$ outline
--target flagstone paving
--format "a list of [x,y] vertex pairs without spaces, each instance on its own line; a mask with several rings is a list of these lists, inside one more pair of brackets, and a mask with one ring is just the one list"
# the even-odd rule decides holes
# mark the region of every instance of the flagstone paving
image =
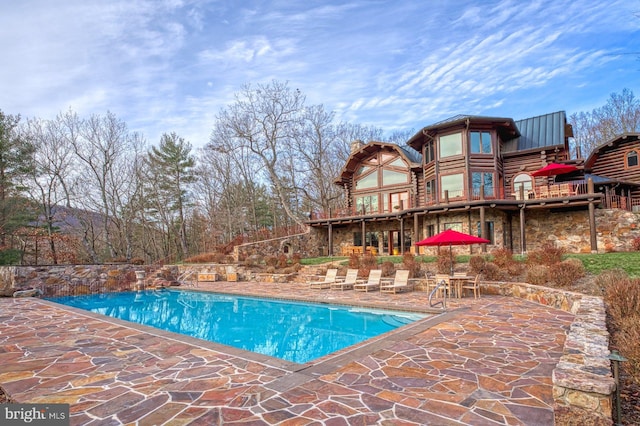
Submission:
[[[497,296],[452,300],[447,311],[308,364],[296,364],[77,310],[36,299],[0,299],[0,385],[18,402],[71,404],[71,424],[106,425],[128,424],[213,425],[220,424],[249,425],[553,425],[551,373],[561,355],[566,333],[573,319],[572,314],[516,298]],[[217,282],[199,286],[197,290],[225,292],[421,311],[428,310],[428,294],[423,292],[389,294],[308,290],[304,284],[233,283]]]

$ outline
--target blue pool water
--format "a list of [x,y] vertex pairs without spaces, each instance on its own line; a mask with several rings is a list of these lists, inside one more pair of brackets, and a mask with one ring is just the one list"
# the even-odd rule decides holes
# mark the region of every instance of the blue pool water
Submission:
[[304,363],[331,353],[425,317],[421,314],[366,309],[324,304],[316,304],[187,291],[164,290],[153,291],[115,293],[53,298],[48,300],[93,312],[255,352],[299,363]]

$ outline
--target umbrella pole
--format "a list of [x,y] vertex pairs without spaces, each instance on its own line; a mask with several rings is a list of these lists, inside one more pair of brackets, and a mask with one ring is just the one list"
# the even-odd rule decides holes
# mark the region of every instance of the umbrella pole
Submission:
[[454,270],[454,268],[453,263],[454,265],[452,250],[452,245],[450,242],[450,259],[451,271],[450,276],[453,276]]

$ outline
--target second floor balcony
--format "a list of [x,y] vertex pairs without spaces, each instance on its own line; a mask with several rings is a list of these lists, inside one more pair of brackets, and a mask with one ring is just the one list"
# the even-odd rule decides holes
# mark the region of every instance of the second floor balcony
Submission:
[[483,186],[467,195],[464,190],[445,191],[440,200],[428,194],[414,206],[399,205],[389,209],[374,209],[370,207],[360,211],[354,207],[337,209],[326,212],[312,212],[309,218],[311,222],[331,219],[368,217],[377,218],[394,217],[410,213],[462,210],[482,206],[486,206],[509,210],[513,210],[523,207],[548,208],[562,208],[584,206],[594,202],[598,202],[598,207],[622,209],[630,211],[640,211],[640,198],[636,198],[626,195],[596,191],[593,184],[588,180],[576,180],[572,181],[538,185],[527,188],[521,187],[518,191],[508,190],[504,188],[494,188],[490,196],[485,194]]

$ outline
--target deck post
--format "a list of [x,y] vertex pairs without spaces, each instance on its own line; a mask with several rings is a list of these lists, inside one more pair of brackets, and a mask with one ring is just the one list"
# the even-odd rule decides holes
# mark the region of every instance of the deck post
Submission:
[[525,255],[526,251],[526,246],[525,225],[525,212],[524,203],[520,209],[520,227],[521,249],[521,254]]
[[[591,249],[592,253],[597,253],[597,233],[595,215],[595,206],[593,201],[590,201],[588,206],[589,218],[590,237],[590,241]],[[594,194],[594,184],[592,178],[589,178],[587,182],[587,190],[588,194]]]
[[[480,218],[480,222],[481,238],[487,239],[486,231],[485,218],[485,208],[484,206],[480,206],[479,211]],[[481,244],[481,249],[483,253],[487,253],[487,245],[485,244]]]

